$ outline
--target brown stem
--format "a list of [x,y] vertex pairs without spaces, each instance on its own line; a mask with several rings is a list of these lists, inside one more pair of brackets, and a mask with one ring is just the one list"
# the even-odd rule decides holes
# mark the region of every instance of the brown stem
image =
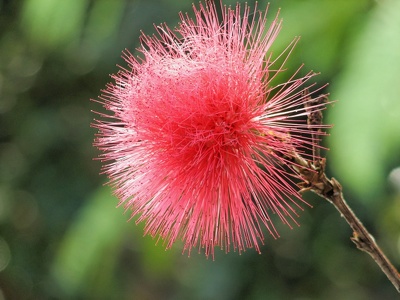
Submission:
[[348,205],[343,196],[342,187],[338,181],[334,178],[328,179],[325,173],[325,160],[321,159],[316,166],[295,153],[293,159],[296,165],[295,169],[305,182],[300,185],[305,190],[309,190],[324,198],[334,205],[353,230],[353,237],[350,239],[356,244],[357,248],[368,253],[375,261],[400,294],[400,275],[399,273],[380,248],[373,237],[367,230]]

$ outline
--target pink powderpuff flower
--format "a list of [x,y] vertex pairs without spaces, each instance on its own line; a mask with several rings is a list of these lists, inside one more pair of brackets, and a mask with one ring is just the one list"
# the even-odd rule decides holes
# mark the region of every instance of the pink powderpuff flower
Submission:
[[105,162],[104,170],[121,203],[134,216],[139,215],[137,222],[145,221],[145,234],[161,238],[169,249],[177,240],[182,240],[186,251],[190,252],[193,247],[204,248],[205,254],[214,256],[214,248],[219,247],[229,251],[231,246],[240,253],[248,248],[254,248],[260,253],[259,243],[264,243],[263,226],[275,237],[279,236],[272,222],[270,214],[276,214],[286,225],[297,224],[295,219],[303,201],[294,183],[297,176],[293,170],[295,166],[290,157],[295,152],[305,156],[314,145],[310,127],[306,121],[307,114],[324,109],[325,104],[310,104],[306,111],[305,105],[311,101],[309,90],[314,84],[304,85],[315,73],[311,72],[297,79],[298,70],[287,82],[272,86],[272,82],[283,69],[283,65],[297,41],[293,41],[279,58],[283,61],[276,69],[277,59],[271,60],[270,48],[282,26],[277,15],[268,28],[266,12],[252,11],[245,3],[243,13],[239,4],[234,9],[222,5],[222,18],[218,17],[216,6],[211,1],[194,7],[194,20],[186,14],[180,14],[181,21],[178,28],[172,30],[166,25],[156,26],[157,36],[141,35],[141,56],[137,57],[125,51],[124,57],[129,67],[112,76],[115,82],[108,85],[99,100],[108,112],[99,114],[100,118],[92,125],[100,130],[94,144],[103,152],[99,158]]

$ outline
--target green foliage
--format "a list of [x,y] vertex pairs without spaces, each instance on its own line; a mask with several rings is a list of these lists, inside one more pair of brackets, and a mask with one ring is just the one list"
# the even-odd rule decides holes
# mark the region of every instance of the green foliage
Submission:
[[[281,238],[277,240],[267,237],[261,256],[250,250],[242,255],[217,251],[215,262],[199,254],[181,255],[181,244],[166,252],[161,241],[143,236],[143,224],[128,223],[129,211],[125,215],[108,188],[101,187],[106,178],[99,176],[100,162],[91,160],[98,154],[91,145],[95,131],[88,126],[94,116],[90,111],[102,109],[88,99],[96,97],[109,79],[108,74],[117,71],[116,64],[124,64],[119,56],[125,47],[134,53],[141,30],[150,34],[154,32],[153,23],[166,22],[172,26],[178,24],[177,11],[190,11],[191,1],[53,0],[26,0],[22,1],[0,1],[0,264],[0,299],[286,299],[395,299],[396,292],[368,256],[358,251],[349,240],[350,230],[334,209],[320,199],[305,195],[313,208],[306,207],[298,220],[302,227],[291,230],[278,224]],[[325,91],[331,93],[331,99],[338,101],[327,110],[327,121],[335,125],[324,142],[331,149],[328,155],[328,172],[344,184],[347,198],[360,217],[374,233],[395,264],[400,265],[400,238],[399,191],[391,188],[386,178],[392,169],[399,166],[400,134],[400,93],[397,72],[400,68],[400,1],[271,0],[270,17],[274,17],[279,7],[284,21],[281,33],[274,47],[274,54],[279,54],[296,35],[302,36],[287,65],[291,74],[300,64],[305,63],[304,71],[312,69],[323,74],[315,78],[321,87],[326,81],[332,83]],[[259,8],[265,9],[267,1],[260,1]],[[393,178],[394,185],[400,186],[398,179]]]
[[60,1],[54,0],[26,0],[23,6],[21,21],[21,28],[26,31],[32,42],[40,44],[50,48],[60,46],[64,46],[73,39],[79,37],[82,27],[85,15],[85,11],[89,1],[81,0]]
[[53,273],[57,281],[61,286],[62,290],[69,294],[74,295],[80,290],[85,290],[84,283],[94,281],[101,289],[95,292],[100,296],[106,282],[112,280],[113,267],[118,258],[114,253],[118,252],[124,231],[127,229],[125,218],[121,215],[121,210],[116,210],[110,195],[111,191],[108,189],[101,189],[94,195],[93,199],[89,199],[74,218],[68,231],[65,235],[58,251],[58,254],[52,266]]
[[400,1],[385,1],[373,11],[363,31],[353,42],[351,48],[345,57],[345,66],[340,77],[335,81],[332,90],[332,98],[340,100],[330,112],[330,121],[334,122],[335,126],[332,131],[331,142],[336,147],[332,153],[331,162],[334,169],[343,179],[364,200],[372,201],[382,193],[385,186],[385,181],[390,167],[394,167],[394,163],[399,163],[400,143],[400,87],[397,73],[400,69]]

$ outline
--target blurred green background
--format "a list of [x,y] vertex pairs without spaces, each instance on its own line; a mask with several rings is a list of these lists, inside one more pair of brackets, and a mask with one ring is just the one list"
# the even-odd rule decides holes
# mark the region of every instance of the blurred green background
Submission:
[[[349,239],[351,230],[330,204],[307,193],[305,197],[314,208],[306,208],[299,219],[301,226],[292,230],[277,223],[281,238],[277,240],[267,237],[260,256],[251,249],[240,255],[216,250],[215,262],[195,252],[189,258],[181,253],[181,244],[165,252],[163,245],[148,237],[142,237],[142,226],[129,221],[108,187],[102,187],[107,178],[98,175],[101,163],[91,160],[99,153],[91,146],[95,130],[89,127],[94,115],[90,110],[100,110],[99,105],[88,100],[97,97],[119,65],[125,65],[120,56],[123,49],[134,50],[138,45],[139,32],[154,33],[153,23],[167,22],[171,27],[177,24],[179,11],[191,11],[191,1],[167,0],[0,0],[0,299],[294,299],[298,300],[319,299],[398,299],[398,294],[368,255],[357,250]],[[335,125],[324,142],[331,149],[328,154],[328,174],[339,179],[344,186],[346,198],[396,266],[400,266],[400,112],[400,1],[346,0],[271,0],[270,20],[281,7],[281,16],[284,20],[283,29],[274,46],[274,53],[278,54],[295,36],[301,35],[301,40],[291,57],[288,68],[294,71],[301,63],[305,63],[304,71],[312,69],[322,73],[316,79],[319,85],[330,82],[326,90],[336,102],[326,113],[326,121]],[[267,1],[260,0],[259,7],[265,9]]]

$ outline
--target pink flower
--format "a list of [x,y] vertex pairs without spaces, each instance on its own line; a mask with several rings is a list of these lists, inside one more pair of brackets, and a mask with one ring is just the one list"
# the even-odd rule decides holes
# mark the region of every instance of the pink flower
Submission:
[[[307,111],[304,106],[310,99],[306,82],[316,74],[311,72],[300,78],[293,77],[288,81],[273,87],[271,82],[283,69],[283,63],[274,68],[269,50],[282,26],[276,16],[268,29],[266,15],[245,5],[242,14],[240,4],[233,9],[222,6],[222,19],[218,18],[215,5],[209,2],[194,8],[195,20],[182,13],[179,28],[172,30],[165,25],[157,26],[158,36],[141,36],[141,57],[135,57],[128,52],[123,55],[129,66],[113,76],[115,83],[108,86],[100,100],[110,115],[99,113],[101,119],[93,124],[99,131],[95,144],[103,153],[99,158],[106,162],[104,169],[121,204],[135,216],[139,215],[137,222],[145,221],[145,234],[161,238],[169,249],[177,240],[183,240],[185,250],[190,252],[193,247],[204,248],[206,256],[213,255],[216,245],[229,252],[231,246],[240,252],[253,247],[259,252],[263,237],[263,226],[275,237],[279,236],[269,214],[276,214],[286,225],[297,224],[294,218],[304,202],[294,184],[295,175],[290,157],[293,152],[302,153],[313,146],[311,131],[306,122],[306,114],[324,109],[324,105],[312,105]],[[297,39],[287,47],[285,62]]]

